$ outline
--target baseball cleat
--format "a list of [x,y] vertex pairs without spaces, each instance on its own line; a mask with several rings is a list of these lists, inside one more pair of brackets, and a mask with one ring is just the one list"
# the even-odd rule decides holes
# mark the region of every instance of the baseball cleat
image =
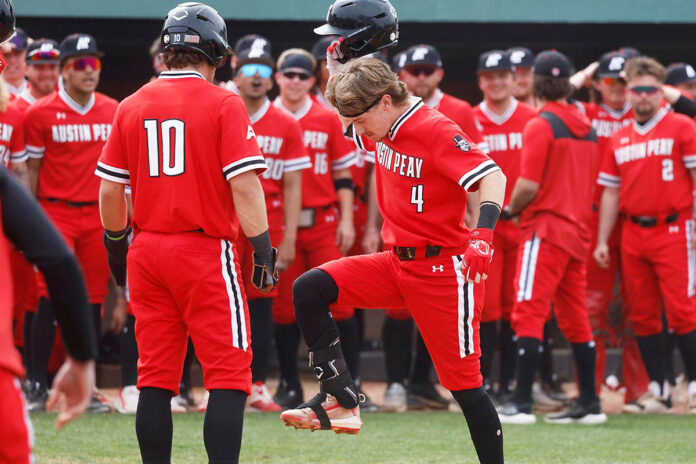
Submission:
[[122,388],[119,392],[119,396],[114,402],[114,407],[116,411],[122,414],[135,414],[137,410],[137,406],[139,398],[139,391],[135,385],[131,385]]
[[273,401],[277,404],[284,410],[297,408],[301,404],[303,403],[303,391],[299,382],[296,387],[291,387],[285,379],[281,379],[276,393],[273,397]]
[[568,409],[558,412],[546,415],[544,422],[554,424],[569,424],[592,425],[602,424],[607,422],[607,416],[602,412],[601,405],[597,397],[587,404],[583,403],[578,399],[574,400]]
[[312,431],[319,430],[332,430],[338,434],[357,434],[360,430],[362,426],[362,422],[360,418],[360,410],[359,405],[351,409],[346,409],[340,405],[334,396],[321,392],[305,403],[301,404],[297,409],[290,409],[283,412],[280,416],[285,425],[295,427],[295,429],[307,429]]
[[537,382],[534,382],[532,389],[532,396],[534,408],[539,412],[552,412],[561,410],[564,406],[564,403],[551,397],[545,389]]
[[283,411],[281,407],[273,401],[264,382],[258,381],[251,385],[251,391],[246,403],[246,410],[252,412],[278,412]]
[[390,384],[385,392],[384,398],[380,410],[386,412],[405,412],[407,409],[407,391],[404,385],[398,382],[394,382]]
[[665,399],[655,396],[652,392],[648,391],[638,399],[622,406],[622,412],[628,414],[671,414],[674,412],[671,399],[670,397]]
[[531,425],[536,423],[536,418],[534,414],[532,414],[532,404],[517,405],[513,400],[498,407],[497,410],[500,422],[503,424]]
[[432,409],[445,410],[448,408],[449,401],[442,397],[433,383],[427,382],[423,383],[410,384],[409,388],[409,395],[427,407]]

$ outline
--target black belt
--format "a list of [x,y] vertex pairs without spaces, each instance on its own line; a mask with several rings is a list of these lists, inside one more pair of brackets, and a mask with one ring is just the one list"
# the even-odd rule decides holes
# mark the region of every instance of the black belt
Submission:
[[[439,256],[441,251],[442,246],[432,246],[428,245],[425,247],[393,247],[394,252],[400,260],[413,260],[417,258],[424,258]],[[424,250],[424,252],[419,253],[420,250]]]
[[[630,219],[633,223],[645,228],[657,226],[661,222],[660,219],[662,219],[657,217],[639,216],[630,216]],[[679,213],[675,213],[664,217],[664,224],[674,223],[679,217]]]
[[56,203],[62,203],[68,206],[73,207],[81,207],[98,205],[98,202],[94,201],[86,202],[80,202],[65,200],[57,198],[51,198],[45,198],[46,202]]

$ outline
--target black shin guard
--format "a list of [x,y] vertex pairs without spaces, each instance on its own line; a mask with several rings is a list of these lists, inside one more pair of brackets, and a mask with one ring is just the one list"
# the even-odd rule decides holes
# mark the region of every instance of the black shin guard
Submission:
[[694,330],[685,334],[677,336],[677,341],[684,364],[687,377],[689,381],[696,381],[696,330]]
[[359,377],[360,371],[360,335],[358,322],[355,316],[341,321],[335,321],[339,331],[340,339],[343,352],[349,373],[354,379]]
[[271,345],[273,331],[272,308],[273,299],[269,298],[257,298],[248,302],[250,318],[251,334],[251,342],[253,357],[251,364],[252,382],[260,381],[265,383],[268,369],[268,363]]
[[298,377],[297,356],[298,347],[300,336],[299,329],[296,323],[290,324],[275,324],[275,338],[281,379],[286,381],[290,389],[298,389],[300,385]]
[[664,358],[662,340],[662,335],[660,333],[648,336],[640,336],[636,337],[644,364],[650,380],[656,382],[662,390],[664,383],[664,369],[663,362]]
[[32,379],[44,387],[48,388],[47,372],[50,359],[54,344],[56,331],[56,320],[51,302],[46,298],[40,298],[37,310],[33,320],[31,341],[32,343],[31,351],[32,355]]
[[135,335],[134,325],[135,323],[135,317],[131,315],[127,315],[126,322],[119,336],[120,353],[121,373],[122,381],[121,386],[124,387],[137,384],[137,372],[138,350]]
[[403,320],[399,320],[386,316],[384,322],[382,334],[388,383],[403,383],[409,376],[411,361],[413,326],[413,321],[411,318]]
[[510,391],[510,385],[515,375],[516,353],[516,340],[514,331],[512,330],[510,321],[501,321],[500,342],[500,366],[499,393],[506,393]]
[[429,383],[433,365],[431,357],[429,352],[419,331],[417,331],[415,350],[415,357],[412,375],[411,376],[411,384],[418,384]]
[[357,390],[346,365],[337,331],[329,330],[319,339],[315,345],[309,348],[309,364],[314,370],[320,385],[320,391],[333,395],[344,408],[351,409],[356,407],[359,402]]
[[590,402],[596,398],[595,383],[595,375],[596,353],[594,340],[587,343],[571,343],[576,367],[580,392],[579,397],[580,401]]
[[541,355],[541,340],[531,337],[519,337],[517,344],[517,369],[516,373],[517,383],[515,393],[513,399],[517,404],[532,404],[532,385],[539,366]]
[[143,387],[140,391],[135,423],[137,436],[143,464],[170,464],[173,428],[170,402],[172,395],[172,391],[150,387]]
[[210,391],[209,401],[204,420],[204,442],[210,464],[238,464],[242,438],[244,410],[247,394],[238,390],[214,389]]
[[492,367],[496,341],[496,321],[489,322],[480,322],[480,344],[481,354],[480,358],[481,372],[485,383],[492,383]]
[[453,396],[460,406],[465,416],[470,433],[473,442],[480,462],[484,464],[502,464],[504,460],[502,427],[497,412],[482,386],[476,389],[452,391]]

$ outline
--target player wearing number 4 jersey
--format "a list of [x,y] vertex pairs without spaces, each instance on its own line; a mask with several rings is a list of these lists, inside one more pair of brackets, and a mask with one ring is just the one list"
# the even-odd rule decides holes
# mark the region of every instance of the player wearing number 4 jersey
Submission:
[[[210,462],[238,462],[244,407],[251,383],[250,364],[251,359],[249,317],[235,242],[239,225],[254,247],[252,283],[259,289],[269,293],[277,281],[275,270],[276,250],[271,247],[263,191],[256,175],[267,169],[241,98],[212,84],[216,67],[222,66],[230,52],[225,23],[215,10],[201,3],[183,3],[169,12],[162,33],[163,60],[169,70],[122,102],[115,117],[113,130],[95,172],[102,178],[100,203],[111,272],[121,286],[126,281],[126,254],[131,303],[136,320],[136,336],[139,352],[138,387],[141,391],[136,416],[136,428],[143,462],[169,462],[171,458],[172,428],[170,398],[178,392],[189,333],[203,369],[204,387],[210,392],[204,427],[204,439]],[[134,239],[128,251],[128,231],[124,185],[130,183],[132,190]]]
[[[385,244],[391,251],[345,258],[325,264],[302,275],[293,286],[295,313],[310,352],[310,364],[319,378],[321,393],[297,409],[284,412],[280,417],[288,425],[310,429],[332,429],[338,432],[357,433],[361,427],[358,398],[345,363],[337,328],[329,314],[329,305],[335,303],[366,308],[409,308],[431,354],[442,385],[451,391],[463,410],[480,460],[486,463],[503,462],[502,431],[494,409],[482,386],[479,362],[478,330],[484,291],[484,283],[491,257],[493,231],[504,195],[505,179],[497,166],[468,139],[457,125],[409,94],[405,86],[387,65],[373,58],[350,61],[329,83],[326,95],[342,116],[344,124],[352,123],[356,141],[376,153],[376,175],[377,197],[384,221],[382,233]],[[464,225],[467,191],[480,190],[482,205],[478,228],[471,232]]]
[[610,254],[608,240],[618,217],[622,217],[621,256],[623,280],[630,309],[629,318],[635,331],[643,360],[651,380],[648,394],[636,402],[640,412],[662,412],[672,410],[669,392],[664,390],[665,371],[662,341],[662,300],[670,328],[675,330],[689,381],[690,410],[696,414],[696,259],[692,193],[696,176],[696,125],[687,117],[669,112],[660,106],[665,69],[652,58],[641,57],[629,60],[626,65],[629,96],[636,118],[635,123],[616,132],[608,143],[598,181],[604,187],[601,202],[597,246],[593,255],[601,267],[607,267],[615,257]]

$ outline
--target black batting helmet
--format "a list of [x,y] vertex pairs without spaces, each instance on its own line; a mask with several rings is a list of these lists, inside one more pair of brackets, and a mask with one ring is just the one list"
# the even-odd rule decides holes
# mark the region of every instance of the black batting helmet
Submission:
[[161,47],[162,51],[175,47],[190,49],[206,56],[212,65],[217,67],[221,66],[227,57],[232,54],[232,50],[228,42],[226,25],[223,19],[215,9],[205,4],[197,2],[185,2],[168,11],[161,34]]
[[336,0],[329,9],[327,16],[327,23],[313,30],[317,35],[328,35],[335,34],[345,38],[341,44],[341,51],[344,55],[343,61],[369,54],[381,49],[396,45],[399,37],[398,22],[396,11],[388,0]]
[[0,0],[0,43],[4,42],[12,36],[14,32],[15,28],[15,17],[13,9],[13,5],[11,0]]

